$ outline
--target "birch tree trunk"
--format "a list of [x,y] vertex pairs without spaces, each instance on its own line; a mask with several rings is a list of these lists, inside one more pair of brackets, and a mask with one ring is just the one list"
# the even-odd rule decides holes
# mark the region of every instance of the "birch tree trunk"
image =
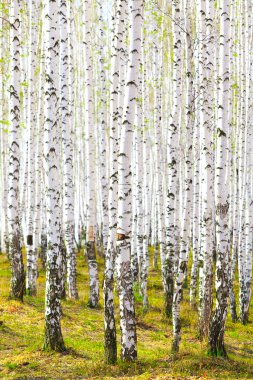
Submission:
[[216,168],[216,192],[215,196],[216,200],[216,252],[217,256],[216,265],[216,306],[209,333],[209,348],[210,354],[217,356],[226,356],[226,352],[224,343],[225,321],[226,323],[229,277],[229,249],[230,245],[229,220],[229,208],[230,204],[228,166],[229,161],[230,141],[229,139],[230,127],[228,123],[228,106],[230,86],[229,73],[229,55],[230,33],[229,0],[222,0],[220,6],[220,45],[219,58],[220,56],[219,77],[220,81],[218,90],[219,96],[219,102],[217,128],[217,145]]
[[105,267],[103,291],[104,291],[104,302],[105,312],[104,316],[105,340],[105,361],[108,363],[115,363],[117,358],[117,352],[116,331],[114,311],[113,290],[113,282],[116,248],[115,242],[117,221],[117,203],[118,181],[118,167],[117,163],[118,147],[118,131],[119,101],[119,94],[120,60],[122,52],[122,45],[124,37],[124,23],[125,9],[127,5],[125,0],[117,0],[115,36],[113,37],[112,58],[112,68],[111,72],[112,80],[110,90],[110,154],[109,158],[110,162],[109,193],[108,203],[109,207],[109,226],[108,243],[105,258]]
[[173,298],[173,306],[172,310],[173,322],[173,335],[172,352],[177,352],[179,348],[179,344],[181,332],[180,309],[180,303],[182,295],[182,288],[184,279],[186,274],[190,239],[190,217],[192,193],[192,147],[193,115],[192,111],[193,101],[193,97],[192,74],[191,75],[193,53],[192,48],[191,33],[190,10],[188,6],[186,8],[186,27],[187,65],[187,94],[186,107],[187,111],[186,118],[187,125],[186,126],[186,145],[184,154],[185,158],[184,167],[185,171],[184,176],[184,188],[183,186],[184,193],[182,222],[180,246],[179,262],[175,279],[175,288]]
[[103,252],[105,253],[108,243],[109,220],[108,211],[108,186],[109,188],[107,161],[107,152],[106,131],[108,127],[107,116],[107,81],[105,68],[106,62],[106,56],[104,52],[104,42],[105,44],[104,29],[105,22],[103,19],[103,10],[102,1],[98,2],[99,8],[99,14],[100,44],[99,48],[100,58],[100,74],[99,81],[100,79],[101,99],[101,107],[100,114],[101,118],[99,124],[99,152],[100,164],[101,186],[102,215],[102,238]]
[[240,250],[238,259],[239,263],[239,315],[240,321],[244,324],[248,323],[250,302],[251,296],[252,272],[252,228],[253,224],[252,217],[252,179],[250,173],[252,173],[252,149],[251,145],[252,139],[252,102],[251,98],[252,94],[252,59],[250,53],[252,46],[252,41],[251,18],[252,6],[249,1],[245,1],[241,6],[242,12],[241,16],[243,21],[242,26],[241,40],[242,48],[242,74],[241,79],[242,81],[243,95],[241,100],[242,106],[243,119],[245,124],[244,133],[242,137],[242,145],[240,154],[241,172],[243,176],[242,180],[241,200],[240,198],[241,208],[242,230],[240,231],[245,237],[239,239],[244,243],[240,245]]
[[121,345],[121,356],[123,360],[134,360],[137,356],[137,349],[136,345],[137,341],[132,278],[130,256],[131,214],[131,169],[133,130],[136,102],[139,94],[138,87],[138,78],[140,67],[140,61],[142,41],[142,24],[143,0],[131,0],[130,5],[130,23],[131,27],[130,38],[130,48],[129,65],[127,75],[122,127],[118,162],[119,174],[118,206],[117,229],[117,267],[120,307]]
[[136,167],[136,217],[137,221],[136,226],[136,247],[138,262],[139,270],[140,292],[143,298],[143,307],[145,311],[148,307],[148,295],[147,291],[148,273],[148,266],[149,262],[148,255],[148,250],[143,251],[144,231],[143,224],[144,220],[143,213],[143,193],[142,189],[143,179],[143,133],[145,120],[144,119],[144,82],[143,84],[144,76],[142,73],[143,65],[143,58],[142,49],[141,47],[140,58],[140,69],[138,85],[139,97],[137,100],[136,111],[136,122],[135,139],[136,153],[135,161]]
[[177,238],[176,240],[177,232],[176,219],[177,190],[179,174],[179,162],[178,158],[179,152],[179,127],[180,119],[181,91],[182,57],[182,31],[180,27],[181,19],[181,7],[180,0],[173,0],[172,3],[173,31],[174,49],[173,72],[173,103],[168,134],[168,149],[167,153],[168,173],[168,188],[166,200],[166,241],[167,247],[165,267],[165,276],[166,280],[165,287],[165,312],[167,316],[171,316],[173,299],[174,284],[174,264],[176,252]]
[[11,122],[9,132],[9,155],[8,178],[8,196],[7,200],[8,204],[7,212],[8,220],[9,246],[9,252],[11,260],[11,276],[10,295],[11,297],[22,301],[25,288],[25,277],[21,244],[21,227],[20,204],[20,195],[19,191],[20,181],[20,163],[21,159],[20,146],[21,141],[20,137],[20,59],[21,49],[20,44],[21,2],[18,0],[12,0],[10,7],[10,23],[11,21],[10,38],[11,47],[10,52],[11,56],[10,67],[11,76],[10,91],[10,114]]
[[45,318],[45,337],[44,348],[59,351],[65,350],[60,324],[61,310],[60,300],[62,288],[62,275],[61,271],[62,267],[61,242],[61,212],[60,191],[61,185],[59,175],[59,152],[58,148],[61,141],[61,132],[58,113],[59,103],[59,84],[60,80],[59,73],[59,25],[58,4],[53,0],[48,0],[44,2],[45,8],[45,72],[46,76],[45,87],[45,94],[44,113],[45,117],[44,128],[44,155],[46,211],[47,221],[47,244],[48,246],[46,268],[46,295]]
[[72,55],[73,51],[72,40],[73,18],[72,9],[72,3],[61,0],[60,27],[60,36],[61,40],[60,47],[60,68],[61,90],[61,111],[63,155],[63,183],[64,187],[63,194],[63,210],[64,230],[66,249],[67,270],[68,298],[78,299],[78,295],[76,281],[76,259],[74,247],[74,178],[73,165],[74,143],[73,108],[73,68]]
[[200,90],[202,94],[201,98],[203,101],[200,107],[200,118],[201,140],[202,144],[201,151],[201,199],[202,203],[201,214],[201,239],[202,260],[199,264],[202,274],[199,297],[199,331],[200,337],[208,336],[210,321],[212,313],[212,261],[215,241],[213,213],[214,199],[214,149],[213,138],[214,132],[213,128],[214,122],[214,116],[213,109],[214,105],[213,74],[213,68],[214,64],[213,59],[214,55],[213,32],[214,4],[213,0],[206,1],[206,8],[202,0],[200,5],[201,21],[201,48],[202,52],[200,62]]
[[87,219],[87,225],[86,242],[88,263],[90,286],[89,307],[97,307],[99,298],[98,270],[97,266],[95,248],[95,228],[96,208],[95,177],[96,179],[95,170],[95,148],[94,129],[95,125],[94,112],[94,96],[92,87],[93,79],[92,39],[90,18],[91,16],[91,0],[85,0],[83,5],[84,17],[84,35],[85,41],[84,45],[85,65],[85,116],[86,140],[85,146],[87,174],[86,179],[86,197]]
[[37,264],[37,251],[33,249],[34,244],[33,243],[34,238],[33,233],[33,227],[35,208],[35,146],[34,142],[36,134],[36,111],[36,83],[35,79],[36,61],[36,46],[38,31],[38,5],[36,1],[30,0],[30,39],[29,70],[29,89],[28,112],[28,126],[29,130],[28,151],[28,196],[27,235],[27,269],[26,288],[29,295],[36,295],[36,283],[38,271]]

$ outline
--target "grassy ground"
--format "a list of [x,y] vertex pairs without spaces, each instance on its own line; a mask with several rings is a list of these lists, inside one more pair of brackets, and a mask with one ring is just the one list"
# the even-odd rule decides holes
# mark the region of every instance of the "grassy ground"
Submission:
[[[188,300],[188,288],[184,293],[185,299],[182,303],[182,326],[183,331],[180,354],[175,357],[170,356],[170,349],[172,333],[171,322],[165,319],[162,312],[163,304],[162,286],[160,273],[151,269],[149,276],[149,292],[150,308],[147,313],[143,313],[140,297],[136,293],[136,308],[138,323],[138,359],[135,363],[129,364],[119,362],[114,366],[105,365],[103,361],[103,311],[102,306],[96,310],[92,310],[87,307],[88,295],[88,281],[87,264],[80,253],[78,257],[78,288],[80,297],[80,301],[63,301],[63,308],[62,329],[68,353],[59,354],[42,351],[44,320],[43,316],[44,304],[44,274],[42,270],[38,279],[38,297],[34,298],[25,295],[24,303],[8,300],[10,274],[8,262],[4,255],[0,255],[0,379],[108,379],[112,378],[139,379],[253,379],[253,323],[243,326],[239,323],[234,323],[228,318],[226,334],[226,342],[229,356],[228,360],[210,357],[206,354],[206,344],[198,341],[196,333],[197,329],[197,312],[189,309]],[[100,274],[100,283],[102,283],[102,259],[99,264]],[[253,313],[253,302],[251,308],[251,320]],[[120,335],[118,330],[118,343],[120,340]],[[117,312],[118,321],[118,307],[116,299]]]

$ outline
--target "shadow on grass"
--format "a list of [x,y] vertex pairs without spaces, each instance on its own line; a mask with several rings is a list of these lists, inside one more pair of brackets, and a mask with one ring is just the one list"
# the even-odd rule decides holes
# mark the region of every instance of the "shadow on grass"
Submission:
[[86,354],[82,353],[81,353],[70,347],[68,347],[65,349],[67,350],[62,353],[63,356],[68,355],[74,358],[79,358],[87,360],[92,360],[92,358]]
[[[180,353],[175,355],[171,355],[166,361],[170,363],[173,374],[179,373],[190,376],[199,376],[203,375],[203,373],[212,371],[212,374],[216,373],[218,377],[222,374],[226,374],[226,379],[232,379],[253,378],[253,362],[250,366],[246,362],[242,362],[229,358],[227,359],[215,357],[209,357],[206,353],[201,356],[197,354],[193,354],[193,351],[188,353]],[[230,347],[228,347],[228,352],[230,351]]]
[[44,312],[45,304],[44,298],[42,299],[40,298],[36,298],[31,296],[25,295],[24,300],[24,304],[28,305],[34,308],[38,311],[40,312]]
[[235,355],[240,355],[240,356],[245,358],[252,359],[252,367],[253,365],[253,350],[243,347],[237,347],[230,345],[227,347],[228,354],[231,353]]
[[2,324],[0,327],[0,335],[2,334],[9,335],[11,337],[21,338],[23,336],[21,335],[6,325],[7,324]]

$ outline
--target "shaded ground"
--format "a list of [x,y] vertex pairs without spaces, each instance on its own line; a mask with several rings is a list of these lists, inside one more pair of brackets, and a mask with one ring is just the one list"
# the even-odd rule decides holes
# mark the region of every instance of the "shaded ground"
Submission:
[[[182,304],[182,319],[183,331],[180,354],[176,357],[170,356],[170,349],[172,333],[171,322],[164,317],[162,312],[163,304],[162,285],[159,271],[150,270],[149,283],[150,310],[145,314],[142,309],[141,298],[136,291],[136,308],[138,319],[138,360],[130,365],[119,361],[116,366],[108,366],[103,363],[103,311],[102,306],[96,310],[87,308],[88,294],[88,281],[87,264],[80,253],[78,259],[78,288],[80,297],[80,301],[63,301],[63,308],[62,329],[68,353],[63,355],[42,351],[44,320],[43,312],[44,306],[44,274],[42,270],[38,279],[38,297],[34,298],[26,296],[23,303],[8,300],[9,283],[10,277],[9,265],[5,256],[0,254],[0,379],[107,379],[113,378],[126,379],[253,379],[253,323],[243,326],[239,323],[234,324],[228,318],[226,337],[229,360],[209,357],[206,352],[206,343],[200,343],[197,338],[197,312],[189,309],[188,300],[188,288],[184,292],[185,299]],[[100,285],[102,282],[102,260],[100,260]],[[118,348],[120,345],[120,335],[118,330]],[[253,302],[251,308],[251,321],[253,313]]]

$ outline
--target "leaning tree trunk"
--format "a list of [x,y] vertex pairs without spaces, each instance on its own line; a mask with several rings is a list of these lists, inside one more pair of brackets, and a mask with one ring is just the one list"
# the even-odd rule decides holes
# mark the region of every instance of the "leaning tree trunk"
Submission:
[[20,180],[20,162],[21,158],[20,147],[20,55],[21,51],[20,44],[21,1],[17,0],[11,0],[10,15],[11,28],[10,32],[11,54],[10,69],[11,73],[10,96],[10,115],[11,121],[9,131],[9,152],[8,181],[8,205],[7,212],[8,218],[9,248],[9,252],[11,260],[11,276],[10,297],[23,301],[25,282],[25,277],[21,245],[21,229],[20,206],[20,196],[19,192]]
[[44,153],[46,210],[47,224],[47,242],[48,248],[46,266],[46,295],[45,318],[45,338],[44,347],[58,351],[64,351],[65,349],[60,324],[61,310],[60,301],[62,286],[62,275],[61,271],[62,267],[61,242],[61,202],[60,204],[61,185],[59,177],[59,168],[60,159],[59,155],[60,135],[60,128],[58,116],[59,82],[59,65],[58,61],[59,53],[59,37],[58,4],[53,0],[47,0],[45,4],[45,69],[46,75],[44,113],[45,117],[44,128]]

